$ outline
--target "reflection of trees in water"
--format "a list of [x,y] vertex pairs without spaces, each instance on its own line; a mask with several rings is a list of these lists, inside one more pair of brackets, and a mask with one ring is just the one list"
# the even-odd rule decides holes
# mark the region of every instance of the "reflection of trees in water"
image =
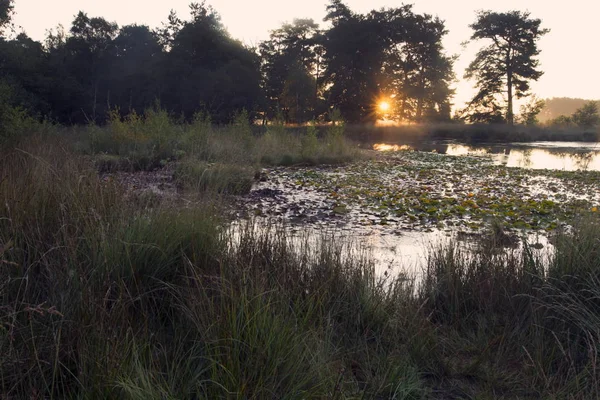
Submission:
[[511,148],[509,146],[499,145],[492,146],[488,146],[479,148],[486,154],[494,156],[493,159],[498,163],[502,165],[506,165],[508,164],[511,152]]
[[528,168],[532,166],[532,162],[531,158],[533,150],[534,149],[523,149],[522,151],[521,149],[522,158],[520,163],[520,167]]
[[507,148],[502,148],[502,151],[497,154],[503,155],[502,156],[499,160],[503,165],[507,165],[509,161],[511,152],[512,149],[509,147],[505,147]]
[[502,154],[507,155],[505,154],[510,154],[510,148],[505,146],[493,146],[491,147],[486,149],[486,153],[495,155],[500,154]]
[[592,161],[597,154],[597,152],[593,151],[573,151],[562,149],[556,149],[552,150],[549,150],[548,153],[556,157],[563,159],[567,159],[573,162],[575,168],[582,170],[588,170]]
[[598,153],[594,152],[588,151],[590,152],[579,152],[572,154],[573,159],[578,169],[585,170],[583,171],[588,170],[588,169],[592,161],[597,154]]
[[[523,168],[540,168],[561,169],[566,167],[581,170],[588,170],[593,167],[596,160],[600,161],[600,151],[594,149],[570,148],[547,148],[531,147],[515,145],[477,145],[442,143],[427,142],[418,142],[411,145],[396,146],[404,150],[411,150],[423,152],[434,152],[440,154],[447,154],[460,155],[477,153],[490,155],[499,165],[509,165],[512,161],[512,165]],[[511,154],[513,157],[511,161]]]

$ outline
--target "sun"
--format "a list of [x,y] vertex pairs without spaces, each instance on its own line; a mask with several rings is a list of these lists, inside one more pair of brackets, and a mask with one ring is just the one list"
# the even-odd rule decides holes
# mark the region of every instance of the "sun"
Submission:
[[381,101],[378,103],[378,107],[381,112],[388,112],[391,108],[391,106],[389,102],[387,101]]

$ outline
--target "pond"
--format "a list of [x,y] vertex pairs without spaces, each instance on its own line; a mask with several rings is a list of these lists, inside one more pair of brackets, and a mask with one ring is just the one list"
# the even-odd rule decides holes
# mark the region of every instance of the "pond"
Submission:
[[548,169],[568,171],[587,170],[600,171],[600,143],[594,142],[545,142],[471,145],[449,142],[424,142],[422,143],[377,143],[372,145],[373,149],[380,151],[409,151],[434,152],[441,154],[457,156],[478,156],[489,157],[495,164],[513,167],[531,169]]
[[270,168],[263,171],[263,179],[255,185],[251,193],[240,200],[239,217],[283,225],[294,235],[315,237],[332,232],[369,250],[379,273],[405,271],[416,273],[423,267],[430,249],[448,241],[467,247],[482,238],[490,225],[502,226],[509,236],[518,239],[511,242],[513,249],[523,245],[519,238],[524,238],[542,253],[550,254],[553,248],[547,237],[557,229],[565,229],[569,221],[576,216],[595,215],[600,207],[600,169],[596,144],[548,143],[477,146],[453,143],[379,144],[369,157],[343,166],[289,167]]

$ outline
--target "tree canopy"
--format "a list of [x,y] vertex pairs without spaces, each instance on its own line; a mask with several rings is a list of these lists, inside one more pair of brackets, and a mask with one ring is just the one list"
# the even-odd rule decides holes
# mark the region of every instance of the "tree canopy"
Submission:
[[530,12],[513,11],[502,13],[487,11],[482,11],[477,14],[476,22],[469,26],[474,30],[471,40],[486,40],[488,44],[479,50],[476,56],[467,69],[465,79],[476,79],[478,91],[466,111],[470,120],[475,121],[500,122],[502,117],[508,124],[514,124],[513,104],[514,98],[521,98],[529,95],[530,81],[537,81],[543,74],[539,67],[539,61],[537,57],[540,53],[537,46],[538,40],[550,30],[541,28],[541,20],[530,18]]
[[[364,13],[355,12],[341,0],[328,0],[324,27],[312,19],[296,19],[271,31],[269,37],[255,47],[249,47],[231,37],[216,10],[204,2],[191,4],[189,16],[181,17],[172,11],[158,29],[135,24],[120,27],[114,22],[79,11],[68,28],[60,26],[49,32],[43,43],[36,42],[23,33],[10,39],[0,37],[0,87],[2,103],[28,110],[31,115],[67,124],[102,123],[116,110],[123,115],[132,112],[140,113],[158,103],[175,117],[190,120],[200,111],[217,123],[228,122],[245,110],[249,118],[267,120],[280,119],[288,123],[305,123],[311,120],[327,120],[334,109],[348,122],[370,122],[386,119],[408,123],[450,121],[455,80],[454,65],[456,57],[446,53],[442,43],[448,32],[444,21],[435,16],[415,12],[412,5],[379,9]],[[529,96],[529,82],[540,78],[537,41],[548,31],[540,27],[541,21],[521,12],[497,13],[486,11],[477,14],[472,40],[488,40],[468,69],[466,76],[476,80],[479,90],[464,114],[472,122],[514,122],[513,99]],[[13,0],[0,0],[0,28],[9,24],[13,13]],[[517,121],[524,123],[536,123],[540,103],[529,103]]]
[[11,21],[12,15],[14,11],[14,0],[0,0],[0,34],[2,33],[2,29]]

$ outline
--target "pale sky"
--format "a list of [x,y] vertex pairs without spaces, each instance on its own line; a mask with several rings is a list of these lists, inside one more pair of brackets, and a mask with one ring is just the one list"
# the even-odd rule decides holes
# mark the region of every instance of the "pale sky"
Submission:
[[[454,69],[459,80],[481,44],[472,44],[464,50],[460,44],[471,36],[471,29],[467,26],[475,20],[475,11],[482,9],[502,12],[512,10],[530,11],[532,17],[542,19],[542,27],[552,29],[539,43],[541,67],[545,74],[538,82],[533,84],[533,92],[541,98],[554,97],[576,97],[588,99],[600,99],[600,80],[597,75],[600,70],[600,49],[598,45],[598,19],[600,15],[600,0],[571,0],[567,2],[548,0],[415,0],[404,2],[414,4],[414,12],[434,14],[446,21],[446,28],[450,31],[444,40],[447,53],[461,55]],[[144,24],[154,28],[166,20],[170,10],[174,8],[183,19],[189,16],[188,0],[155,1],[135,0],[17,0],[15,21],[28,35],[37,40],[43,40],[46,30],[62,24],[68,29],[76,13],[81,10],[91,16],[101,16],[122,26],[133,23]],[[322,24],[327,0],[208,0],[210,4],[218,11],[232,36],[250,44],[255,44],[268,37],[268,32],[295,18],[312,18]],[[400,6],[403,2],[390,0],[346,0],[346,4],[354,11],[367,12],[375,8]],[[457,92],[455,103],[459,106],[473,94],[472,85],[461,80],[456,84]]]

